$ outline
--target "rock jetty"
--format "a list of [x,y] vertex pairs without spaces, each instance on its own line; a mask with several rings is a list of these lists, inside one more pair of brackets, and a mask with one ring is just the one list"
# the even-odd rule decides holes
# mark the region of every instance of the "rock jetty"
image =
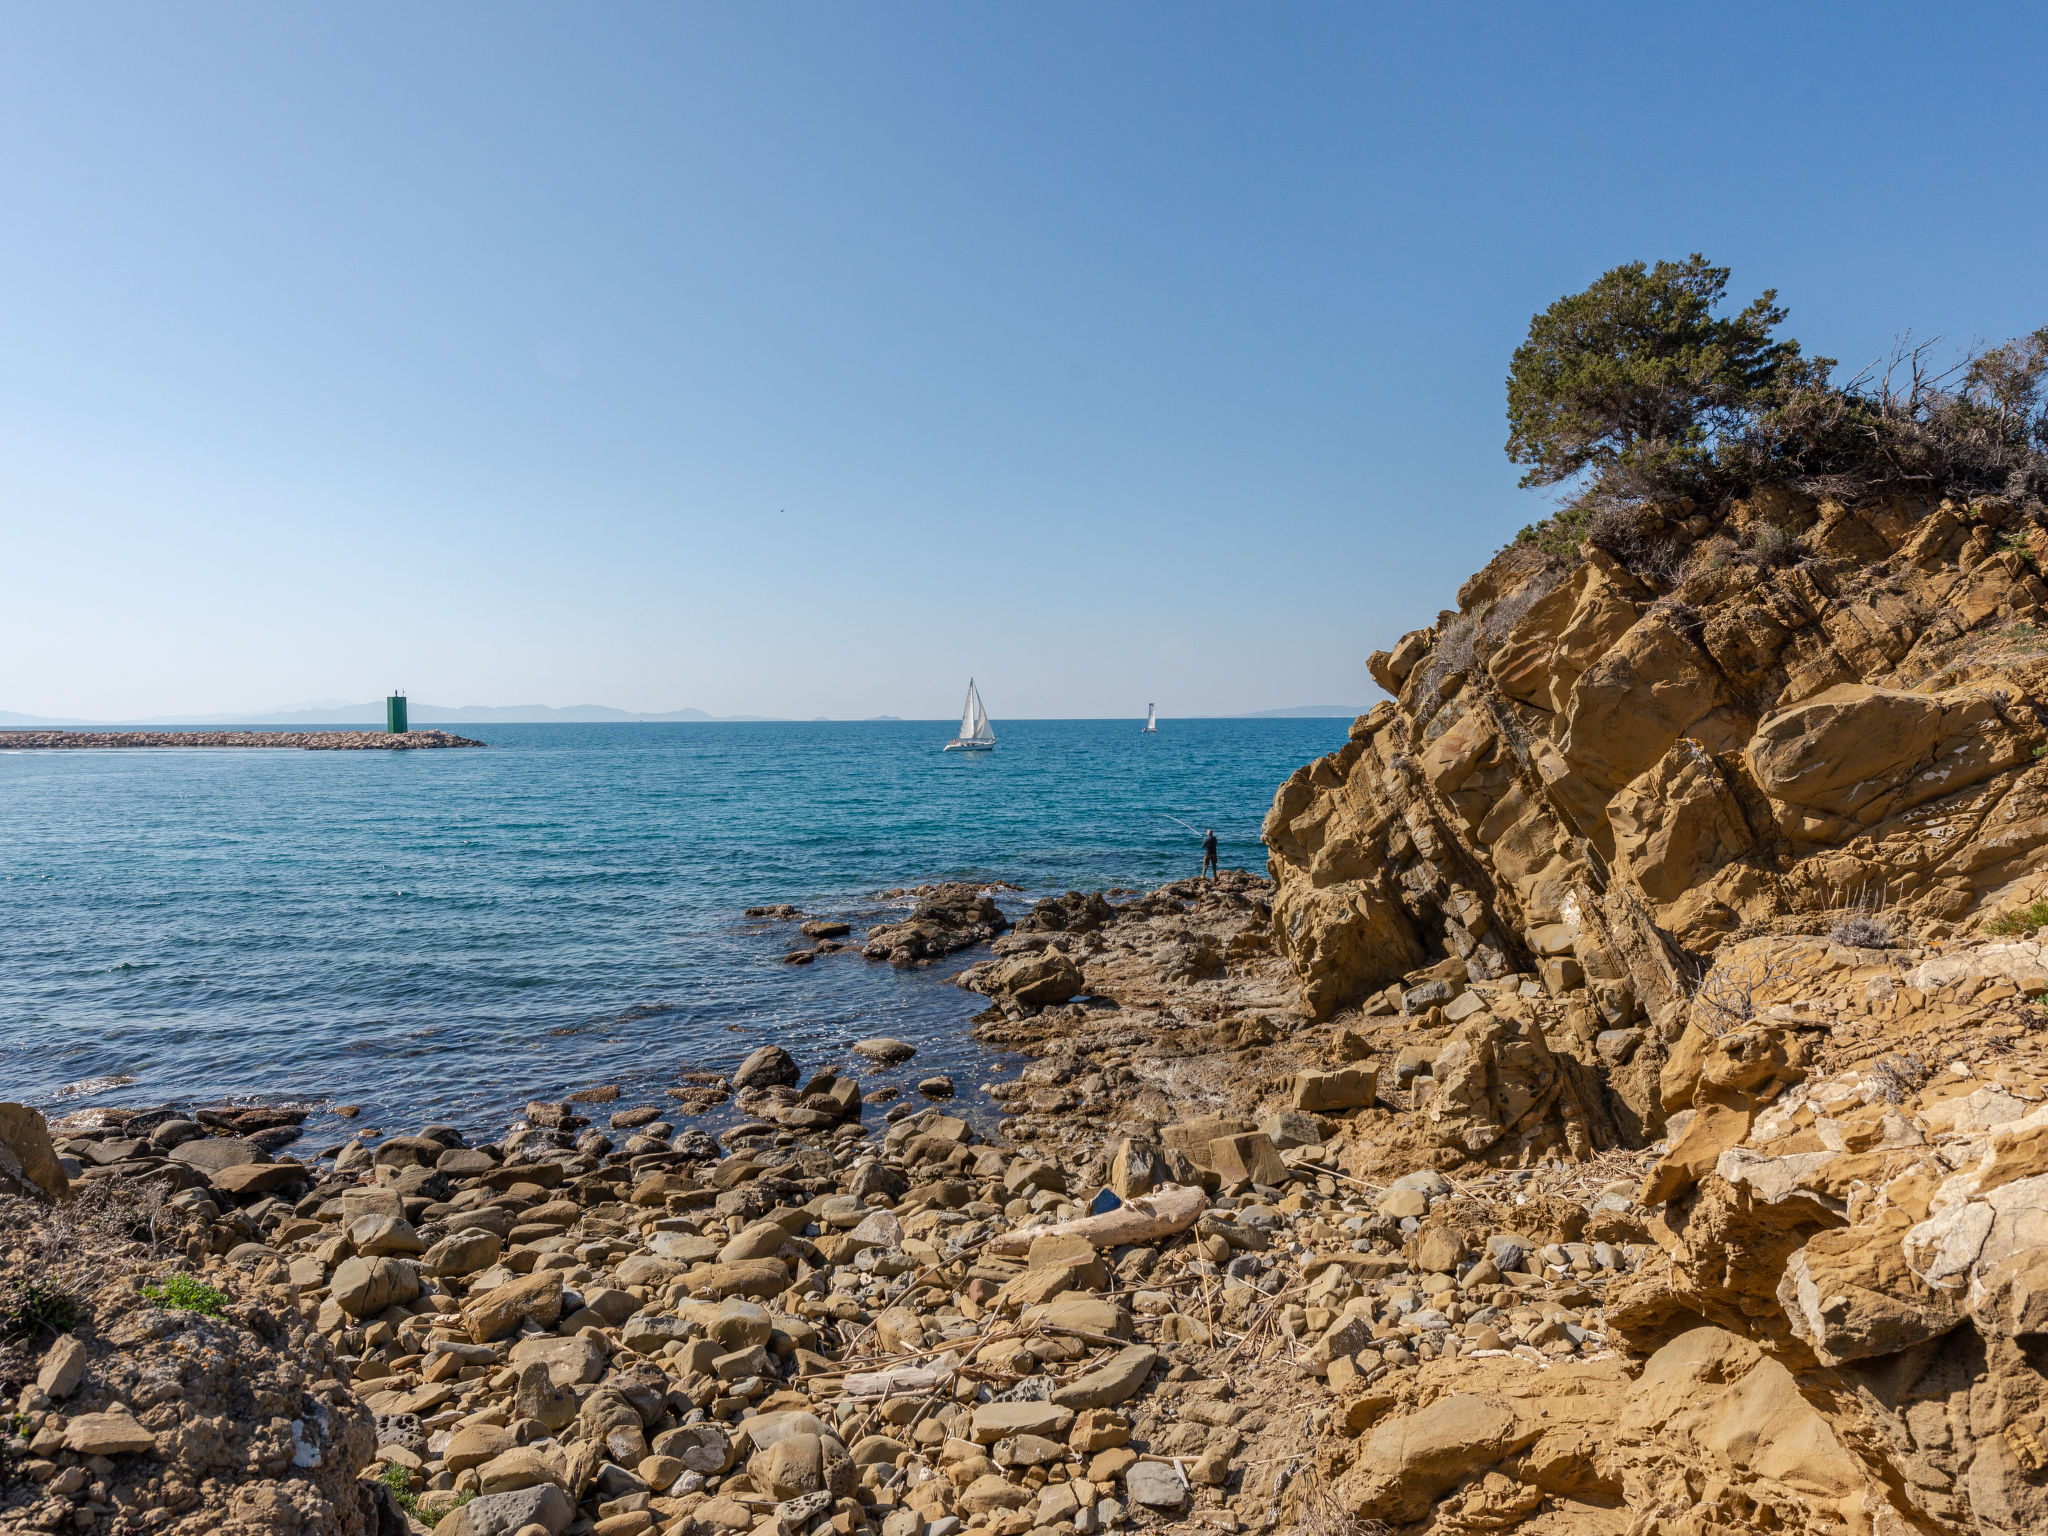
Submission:
[[298,732],[0,731],[0,750],[66,750],[182,748],[294,748],[308,750],[395,750],[482,747],[485,743],[435,730],[401,732],[359,731]]

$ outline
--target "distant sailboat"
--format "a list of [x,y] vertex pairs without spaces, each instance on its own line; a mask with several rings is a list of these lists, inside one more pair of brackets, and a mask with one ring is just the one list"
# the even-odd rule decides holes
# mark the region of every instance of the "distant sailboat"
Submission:
[[1157,734],[1156,715],[1156,704],[1148,703],[1148,715],[1142,733],[1151,734]]
[[959,735],[945,746],[944,751],[983,752],[994,750],[996,743],[986,711],[971,678],[963,709]]

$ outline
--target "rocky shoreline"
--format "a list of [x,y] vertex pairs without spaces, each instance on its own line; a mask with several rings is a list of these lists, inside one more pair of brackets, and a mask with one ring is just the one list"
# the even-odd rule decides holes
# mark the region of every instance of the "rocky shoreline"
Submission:
[[482,747],[482,742],[431,729],[392,733],[377,731],[279,732],[242,731],[190,732],[123,731],[25,731],[0,731],[0,750],[56,750],[218,748],[291,748],[309,750],[397,750]]
[[[2033,998],[2048,988],[2048,951],[2028,941],[1858,950],[1815,937],[1752,940],[1724,962],[1752,1010],[1739,1028],[1716,1027],[1711,978],[1666,1093],[1672,1124],[1648,1146],[1626,1124],[1627,1042],[1536,976],[1416,972],[1354,1014],[1315,1022],[1272,939],[1269,881],[1233,871],[1119,901],[1079,893],[1037,904],[957,981],[989,998],[976,1032],[1032,1059],[1015,1082],[988,1085],[1007,1113],[996,1136],[861,1077],[912,1052],[892,1039],[859,1041],[844,1061],[804,1064],[767,1045],[728,1072],[693,1071],[659,1104],[536,1103],[492,1142],[437,1124],[293,1156],[302,1114],[261,1108],[80,1114],[47,1127],[34,1111],[0,1106],[0,1245],[7,1272],[70,1297],[70,1316],[8,1282],[0,1379],[16,1417],[0,1451],[0,1530],[727,1536],[740,1531],[1085,1536],[1107,1529],[1322,1530],[1341,1517],[1418,1530],[1748,1530],[1631,1524],[1692,1488],[1771,1504],[1778,1529],[1835,1529],[1842,1512],[1897,1504],[1882,1458],[1890,1421],[1913,1456],[1912,1506],[1941,1529],[1961,1486],[2023,1514],[2040,1495],[2010,1425],[2027,1423],[2029,1283],[2006,1273],[2045,1251],[2019,1230],[1964,1266],[2005,1266],[1945,1303],[1914,1272],[1855,1266],[1895,1221],[1856,1189],[2027,1158],[2048,1103],[2048,1047]],[[1794,1448],[1765,1465],[1703,1424],[1717,1416],[1783,1424]],[[1857,1362],[1904,1339],[1923,1352],[1914,1382],[1872,1399]],[[2009,1406],[1981,1420],[1944,1406],[1945,1444],[1922,1405],[1970,1395],[1970,1351]],[[1999,1196],[1963,1190],[1918,1206],[1954,1226],[1980,1201],[1998,1233]],[[686,1122],[726,1103],[744,1118],[713,1136]],[[1785,1257],[1828,1222],[1855,1242]],[[1721,1108],[1734,1085],[1772,1108],[1732,1119]],[[1832,1266],[1812,1300],[1778,1277]],[[2027,1187],[1978,1171],[1973,1189]]]
[[[1682,508],[1619,550],[1507,551],[1461,592],[1461,608],[1372,662],[1395,698],[1280,788],[1265,827],[1270,872],[1044,899],[1013,922],[981,887],[916,887],[909,916],[868,929],[775,906],[747,915],[795,925],[794,965],[842,951],[911,971],[962,954],[978,1038],[1027,1059],[991,1128],[949,1111],[950,1079],[872,1086],[915,1051],[886,1038],[803,1063],[778,1046],[681,1074],[659,1101],[621,1106],[617,1088],[533,1104],[495,1140],[437,1124],[292,1156],[302,1116],[242,1105],[44,1119],[0,1104],[0,1387],[14,1407],[0,1442],[0,1530],[470,1536],[1096,1536],[1107,1529],[1582,1536],[2036,1532],[2048,1520],[2048,676],[2034,563],[2048,524],[1997,502],[1850,509],[1762,494],[1709,515]],[[685,1122],[725,1105],[716,1135]]]

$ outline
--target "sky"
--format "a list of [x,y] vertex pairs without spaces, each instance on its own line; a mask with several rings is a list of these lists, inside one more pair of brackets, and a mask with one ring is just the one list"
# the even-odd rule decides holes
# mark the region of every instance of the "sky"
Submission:
[[1503,376],[1532,313],[1619,262],[1703,253],[1733,269],[1731,300],[1775,286],[1805,347],[1860,365],[1902,333],[1996,342],[2048,322],[2047,9],[2031,5],[1058,4],[107,4],[0,4],[0,710],[112,720],[380,696],[394,685],[444,705],[588,704],[786,716],[947,716],[973,674],[995,718],[1220,714],[1377,698],[1365,657],[1454,604],[1457,585],[1549,504],[1504,459]]

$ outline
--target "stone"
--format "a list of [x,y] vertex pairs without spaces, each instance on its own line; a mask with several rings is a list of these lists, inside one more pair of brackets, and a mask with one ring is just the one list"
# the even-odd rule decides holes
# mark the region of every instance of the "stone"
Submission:
[[117,1403],[104,1412],[75,1415],[68,1420],[63,1431],[62,1445],[65,1450],[86,1457],[136,1455],[155,1451],[155,1436],[137,1420],[125,1405]]
[[427,1249],[420,1263],[420,1269],[426,1274],[437,1277],[461,1277],[486,1269],[497,1262],[503,1253],[503,1241],[496,1233],[471,1229],[450,1234]]
[[976,1478],[959,1494],[957,1506],[971,1515],[986,1515],[997,1510],[1017,1509],[1033,1501],[1033,1495],[1024,1487],[1011,1483],[999,1473],[987,1473]]
[[763,1219],[750,1224],[732,1237],[719,1252],[719,1263],[731,1264],[740,1261],[772,1258],[789,1240],[788,1231],[774,1219]]
[[1249,1182],[1273,1187],[1284,1183],[1289,1175],[1271,1140],[1264,1133],[1255,1132],[1216,1138],[1199,1151],[1188,1154],[1197,1165],[1215,1174],[1226,1183]]
[[548,1481],[522,1489],[483,1495],[450,1512],[434,1527],[434,1536],[531,1536],[529,1527],[537,1527],[548,1536],[561,1536],[575,1516],[574,1507],[561,1489]]
[[232,1136],[210,1136],[187,1141],[171,1149],[167,1155],[171,1160],[185,1164],[209,1175],[236,1166],[271,1162],[270,1156],[254,1141]]
[[751,1053],[733,1074],[731,1081],[734,1089],[795,1086],[801,1076],[797,1064],[787,1051],[776,1045],[764,1045]]
[[1277,1149],[1283,1151],[1299,1147],[1320,1145],[1323,1139],[1323,1126],[1314,1116],[1296,1111],[1283,1111],[1269,1117],[1259,1128]]
[[1120,1351],[1103,1364],[1055,1389],[1051,1401],[1058,1407],[1076,1410],[1111,1407],[1127,1400],[1142,1386],[1159,1360],[1159,1352],[1150,1345],[1134,1344]]
[[1370,1107],[1376,1098],[1377,1072],[1366,1067],[1345,1067],[1332,1071],[1301,1071],[1296,1073],[1293,1082],[1293,1103],[1296,1110],[1306,1113],[1327,1113]]
[[1414,1248],[1414,1262],[1417,1269],[1424,1273],[1449,1273],[1454,1271],[1466,1255],[1465,1244],[1457,1233],[1448,1228],[1435,1227],[1418,1234]]
[[415,1266],[405,1260],[386,1257],[367,1258],[353,1257],[342,1262],[335,1271],[330,1283],[329,1296],[348,1316],[360,1318],[374,1315],[397,1303],[410,1302],[420,1294],[420,1283]]
[[695,1425],[686,1425],[657,1435],[652,1446],[654,1454],[672,1457],[680,1461],[686,1470],[707,1476],[720,1475],[730,1467],[734,1458],[733,1446],[723,1427],[715,1423],[702,1423]]
[[1106,1409],[1097,1408],[1085,1410],[1077,1414],[1068,1436],[1068,1445],[1077,1452],[1088,1455],[1128,1443],[1131,1425],[1125,1418]]
[[853,1052],[883,1066],[895,1065],[912,1059],[916,1053],[916,1048],[908,1042],[890,1037],[873,1037],[856,1041],[851,1048]]
[[88,1351],[82,1341],[68,1333],[56,1339],[44,1354],[38,1369],[35,1386],[53,1400],[61,1400],[69,1396],[82,1380],[88,1361]]
[[969,1433],[977,1444],[988,1445],[1018,1435],[1036,1435],[1054,1437],[1063,1434],[1074,1420],[1073,1409],[1049,1402],[1033,1401],[983,1403],[972,1411]]
[[551,1380],[559,1386],[573,1386],[597,1381],[605,1374],[608,1364],[607,1351],[599,1344],[583,1334],[569,1337],[539,1336],[520,1340],[511,1347],[507,1362],[517,1370],[535,1362],[544,1366]]
[[308,1177],[307,1169],[295,1162],[286,1161],[274,1163],[244,1163],[216,1170],[210,1176],[209,1181],[217,1190],[240,1199],[272,1194],[305,1183]]
[[723,1262],[692,1268],[686,1281],[693,1293],[718,1298],[733,1296],[767,1297],[777,1295],[789,1285],[790,1271],[780,1259],[763,1258],[730,1262]]
[[409,1222],[380,1215],[366,1215],[351,1223],[348,1234],[350,1242],[359,1255],[371,1257],[408,1255],[424,1253],[426,1246]]
[[509,1492],[532,1488],[545,1484],[560,1486],[564,1479],[564,1473],[556,1461],[534,1446],[519,1446],[506,1451],[475,1469],[483,1492],[487,1494]]
[[1473,1393],[1450,1393],[1415,1412],[1385,1419],[1372,1431],[1359,1456],[1356,1486],[1360,1513],[1368,1518],[1415,1521],[1427,1513],[1434,1500],[1473,1472],[1491,1466],[1536,1438],[1539,1429],[1521,1423],[1512,1409],[1490,1397]]
[[448,1471],[456,1473],[484,1464],[516,1446],[518,1442],[516,1434],[508,1428],[482,1424],[461,1426],[454,1431],[443,1448],[441,1458]]
[[1080,966],[1059,950],[1049,948],[1033,954],[1021,955],[997,962],[975,979],[976,988],[989,996],[1009,999],[1025,1007],[1041,1008],[1064,1003],[1083,992],[1086,984]]
[[1125,1490],[1130,1501],[1150,1509],[1177,1515],[1186,1509],[1190,1499],[1189,1490],[1171,1465],[1160,1462],[1138,1461],[1128,1467],[1123,1474]]
[[901,1221],[889,1210],[877,1210],[869,1213],[845,1235],[844,1243],[851,1252],[864,1248],[878,1248],[889,1250],[900,1248],[903,1238]]
[[543,1327],[552,1327],[561,1315],[563,1285],[559,1271],[538,1271],[503,1284],[469,1301],[462,1311],[463,1322],[474,1343],[487,1343],[517,1329],[522,1323],[530,1320]]

